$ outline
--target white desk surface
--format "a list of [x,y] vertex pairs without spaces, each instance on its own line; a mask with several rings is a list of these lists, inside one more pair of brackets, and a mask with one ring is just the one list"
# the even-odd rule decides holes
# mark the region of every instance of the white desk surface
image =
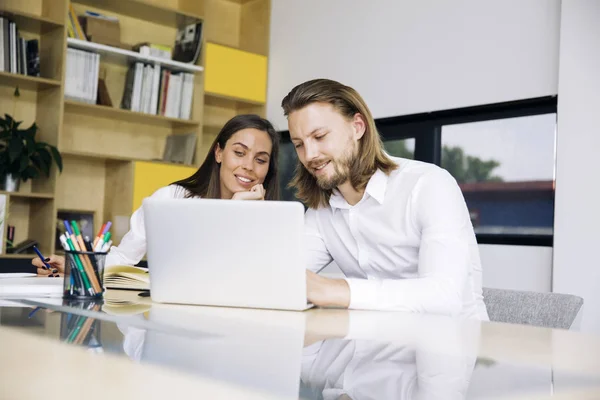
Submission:
[[[121,302],[122,307],[103,306],[103,311],[83,311],[72,305],[62,305],[60,299],[28,299],[0,307],[0,399],[65,399],[67,393],[85,393],[85,398],[195,398],[228,399],[313,398],[336,399],[468,399],[487,398],[510,399],[600,399],[600,337],[575,332],[475,321],[457,321],[450,318],[399,313],[316,309],[299,312],[155,304],[131,291],[108,291],[105,298]],[[78,345],[65,343],[77,318],[84,320],[88,316],[91,333]],[[28,317],[35,305],[47,306]]]

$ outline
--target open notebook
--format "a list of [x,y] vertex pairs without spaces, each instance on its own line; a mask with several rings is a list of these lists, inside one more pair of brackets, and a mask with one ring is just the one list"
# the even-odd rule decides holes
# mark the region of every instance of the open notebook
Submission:
[[146,290],[150,290],[150,283],[148,271],[147,269],[131,266],[115,266],[107,267],[104,273],[104,287],[112,289],[123,289]]
[[101,309],[108,314],[113,315],[132,315],[141,314],[151,309],[152,304],[150,299],[138,296],[136,292],[132,292],[132,296],[123,296],[123,293],[118,293],[107,291],[104,296],[104,303]]

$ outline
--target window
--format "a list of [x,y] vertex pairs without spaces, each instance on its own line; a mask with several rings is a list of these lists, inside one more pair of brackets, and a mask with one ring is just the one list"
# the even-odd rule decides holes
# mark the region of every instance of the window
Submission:
[[414,159],[415,139],[413,138],[408,138],[406,139],[402,139],[388,140],[384,141],[384,146],[386,151],[391,155],[396,157],[400,157],[410,159]]
[[295,196],[295,190],[288,187],[289,182],[292,180],[298,160],[297,154],[292,142],[289,140],[289,136],[282,135],[282,141],[280,142],[279,163],[279,171],[280,192],[282,200],[291,201],[297,200]]
[[[448,170],[459,183],[467,204],[479,243],[552,246],[553,236],[555,150],[557,97],[551,96],[503,103],[377,119],[376,124],[387,152],[391,155],[437,164]],[[282,199],[295,201],[294,192],[286,187],[293,174],[297,158],[287,132],[283,132],[280,171]]]
[[553,231],[554,197],[554,182],[556,113],[441,126],[442,138],[441,166],[449,171],[458,182],[462,190],[477,234],[516,235],[551,235]]

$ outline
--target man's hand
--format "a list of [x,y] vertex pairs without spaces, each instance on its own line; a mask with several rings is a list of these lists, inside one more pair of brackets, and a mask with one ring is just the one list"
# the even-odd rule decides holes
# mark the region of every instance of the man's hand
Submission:
[[232,200],[264,200],[266,191],[261,183],[252,187],[249,191],[237,192],[233,194]]
[[349,311],[344,309],[316,309],[306,314],[306,318],[304,344],[305,347],[324,340],[338,338],[344,338],[348,335],[349,329],[349,320],[350,318]]
[[318,275],[313,272],[306,270],[307,286],[307,295],[308,301],[317,306],[324,307],[339,307],[348,308],[350,304],[350,290],[346,281],[342,279],[336,279],[326,278]]

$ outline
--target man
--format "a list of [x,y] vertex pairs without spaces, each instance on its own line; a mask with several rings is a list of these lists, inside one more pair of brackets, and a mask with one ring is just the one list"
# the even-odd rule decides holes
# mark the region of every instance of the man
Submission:
[[[477,245],[465,202],[457,183],[448,172],[432,164],[392,157],[385,153],[371,113],[361,96],[352,88],[331,80],[317,79],[298,85],[281,102],[288,121],[290,135],[301,163],[291,184],[297,191],[297,195],[309,208],[305,217],[306,242],[308,255],[307,292],[309,301],[319,306],[424,312],[488,320],[482,295],[481,268]],[[315,274],[334,260],[345,275],[346,279],[330,279]]]

